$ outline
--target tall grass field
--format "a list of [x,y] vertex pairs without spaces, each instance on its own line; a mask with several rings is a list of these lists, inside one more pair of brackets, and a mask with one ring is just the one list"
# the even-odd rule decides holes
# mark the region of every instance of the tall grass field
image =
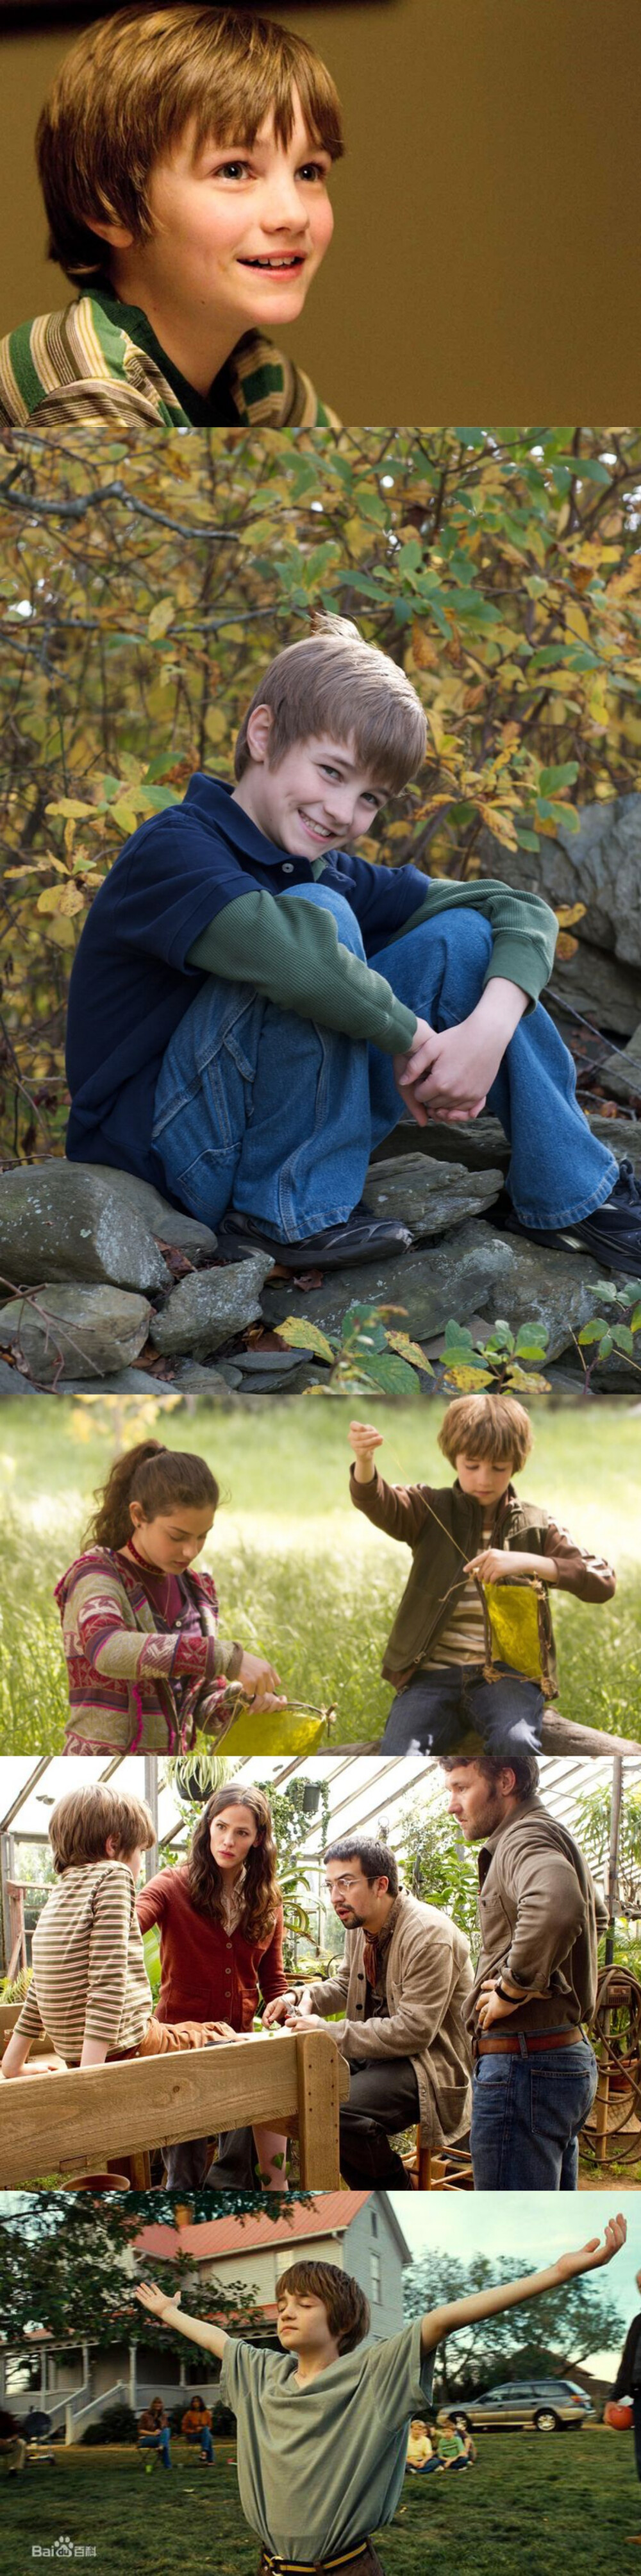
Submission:
[[[446,1484],[450,1473],[436,1446],[441,1404],[423,1401],[409,1407],[311,1397],[256,1400],[254,1406],[216,1412],[209,1404],[159,1413],[152,1429],[169,1446],[202,1452],[218,1476],[222,1500],[203,1561],[215,1573],[221,1599],[221,1630],[269,1653],[291,1699],[338,1707],[333,1743],[377,1743],[392,1694],[380,1678],[381,1654],[410,1566],[409,1550],[377,1534],[349,1504],[349,1413],[368,1414],[385,1433],[380,1465],[389,1481]],[[95,1492],[116,1453],[141,1436],[135,1399],[88,1404],[46,1397],[4,1403],[0,1411],[1,1552],[0,1557],[0,1749],[4,1752],[54,1753],[61,1746],[67,1701],[54,1583],[80,1547]],[[636,1740],[641,1719],[641,1616],[638,1409],[616,1402],[536,1411],[534,1450],[520,1483],[523,1493],[544,1504],[580,1542],[614,1560],[619,1578],[616,1598],[603,1607],[582,1604],[565,1593],[553,1595],[561,1684],[557,1705],[565,1716]]]

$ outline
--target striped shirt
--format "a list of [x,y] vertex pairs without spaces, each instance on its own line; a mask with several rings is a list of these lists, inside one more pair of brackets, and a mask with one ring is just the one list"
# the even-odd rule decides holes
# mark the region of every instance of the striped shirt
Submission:
[[104,1857],[93,1863],[68,1868],[48,1896],[33,1936],[33,1977],[16,2025],[17,2031],[31,2040],[44,2030],[60,2056],[71,2066],[79,2064],[84,2038],[107,2043],[108,2054],[137,2048],[152,2017],[152,1999],[144,1958],[143,1941],[135,1909],[135,1883],[125,1862]]
[[[462,1591],[450,1610],[445,1624],[440,1632],[434,1656],[427,1659],[424,1670],[438,1669],[444,1665],[485,1665],[487,1650],[483,1602],[475,1577],[469,1576]],[[493,1523],[492,1519],[484,1525],[477,1553],[490,1546]]]
[[308,377],[260,331],[245,332],[204,399],[188,384],[162,349],[142,310],[124,305],[98,287],[61,309],[19,326],[0,342],[0,426],[24,426],[30,421],[40,429],[100,425],[130,428],[145,422],[171,428],[210,426],[340,427],[336,415],[321,404]]

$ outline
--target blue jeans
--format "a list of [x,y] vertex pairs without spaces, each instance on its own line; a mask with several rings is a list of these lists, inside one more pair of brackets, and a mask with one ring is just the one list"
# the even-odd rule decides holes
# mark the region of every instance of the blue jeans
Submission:
[[459,1750],[464,1737],[473,1729],[482,1740],[486,1754],[540,1753],[544,1701],[539,1685],[505,1666],[497,1667],[497,1679],[488,1683],[481,1668],[455,1665],[418,1670],[393,1701],[379,1750],[397,1755],[450,1753]]
[[213,2464],[214,2456],[212,2436],[210,2428],[206,2426],[199,2432],[192,2432],[185,2435],[186,2443],[200,2447],[209,2464]]
[[475,2190],[576,2190],[578,2178],[578,2137],[595,2097],[598,2071],[594,2053],[588,2042],[581,2038],[575,2045],[521,2054],[490,2052],[479,2057],[474,2070],[471,2133],[471,2151]]
[[[165,1053],[156,1089],[153,1141],[158,1183],[189,1211],[215,1227],[231,1204],[282,1241],[295,1241],[346,1219],[361,1198],[371,1152],[407,1113],[395,1082],[392,1058],[379,1049],[283,1010],[243,984],[208,976],[181,1020]],[[573,1060],[540,1004],[517,1026],[488,1097],[488,1108],[501,1120],[512,1146],[508,1186],[516,1211],[528,1226],[546,1228],[577,1221],[607,1200],[619,1173],[615,1158],[594,1137],[576,1102]],[[493,944],[489,924],[473,909],[434,916],[369,960],[403,1002],[441,1031],[468,1018],[480,997]],[[347,901],[318,883],[297,889],[297,896],[332,911],[341,944],[354,955],[365,956],[359,925]]]
[[170,2429],[168,2426],[161,2429],[156,2433],[144,2433],[138,2437],[138,2449],[156,2449],[161,2451],[163,2468],[169,2470],[171,2466],[170,2439]]

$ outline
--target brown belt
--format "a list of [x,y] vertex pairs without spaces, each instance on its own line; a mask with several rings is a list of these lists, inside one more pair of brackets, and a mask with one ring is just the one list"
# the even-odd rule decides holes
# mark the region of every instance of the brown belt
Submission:
[[580,2030],[570,2029],[553,2033],[517,2034],[494,2037],[478,2036],[475,2043],[478,2054],[491,2053],[503,2053],[522,2054],[523,2044],[527,2052],[539,2050],[557,2049],[578,2044],[584,2036]]

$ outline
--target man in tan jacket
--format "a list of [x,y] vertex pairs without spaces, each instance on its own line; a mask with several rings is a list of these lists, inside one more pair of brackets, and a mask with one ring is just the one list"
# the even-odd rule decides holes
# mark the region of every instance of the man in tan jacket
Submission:
[[468,1941],[447,1915],[399,1890],[396,1858],[385,1844],[356,1835],[331,1844],[325,1855],[326,1880],[333,1908],[346,1931],[345,1954],[336,1975],[277,1999],[266,2008],[265,2021],[320,2026],[332,2015],[332,2034],[350,2066],[350,2095],[340,2114],[340,2157],[343,2180],[352,2187],[368,2184],[397,2189],[412,2187],[392,2138],[416,2122],[424,2145],[443,2149],[467,2133],[470,2115],[470,2046],[462,2016],[473,1985]]
[[475,2056],[471,2144],[475,2189],[576,2190],[578,2177],[578,2134],[591,2108],[597,2081],[596,2059],[581,2024],[592,2015],[596,1998],[598,1937],[606,1915],[585,1859],[567,1828],[548,1812],[538,1794],[538,1764],[532,1756],[463,1758],[453,1755],[440,1762],[448,1780],[449,1806],[467,1843],[479,1843],[479,1912],[482,1946],[465,2016],[472,2032]]

